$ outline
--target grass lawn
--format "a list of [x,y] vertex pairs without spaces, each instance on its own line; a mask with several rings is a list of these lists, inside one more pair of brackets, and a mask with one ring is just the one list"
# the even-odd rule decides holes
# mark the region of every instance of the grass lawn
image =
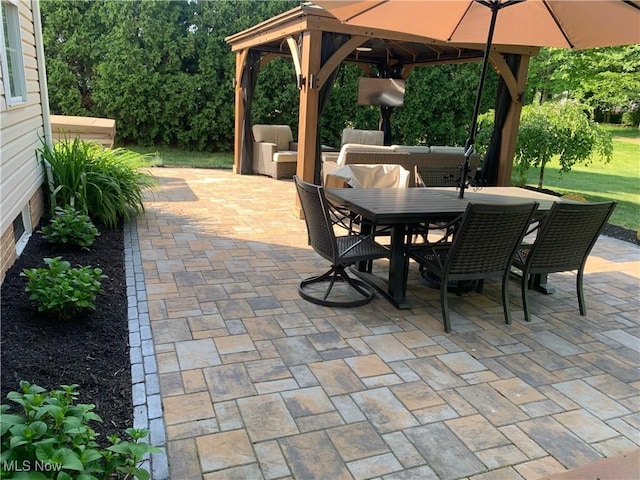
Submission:
[[233,165],[233,152],[228,152],[216,153],[191,151],[173,148],[159,147],[141,147],[133,146],[128,148],[139,153],[151,154],[155,154],[155,159],[151,161],[155,166],[180,167],[207,168],[226,168],[231,169]]
[[[597,157],[590,165],[576,165],[566,174],[560,176],[558,160],[552,160],[545,168],[543,187],[565,194],[572,193],[580,195],[592,202],[614,200],[618,203],[609,222],[633,230],[640,230],[640,132],[638,128],[607,125],[603,127],[612,133],[614,145],[613,158],[610,163],[605,163]],[[528,172],[527,185],[537,186],[539,171],[536,167]]]

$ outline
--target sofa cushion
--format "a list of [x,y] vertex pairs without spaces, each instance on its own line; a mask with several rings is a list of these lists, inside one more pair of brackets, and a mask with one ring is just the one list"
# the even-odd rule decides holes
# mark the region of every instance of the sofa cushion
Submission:
[[273,157],[273,161],[278,162],[297,162],[297,152],[293,151],[280,151],[275,153]]
[[384,141],[384,131],[375,130],[343,129],[341,141],[341,145],[350,144],[383,145]]
[[414,153],[418,154],[425,153],[425,154],[430,153],[430,147],[422,145],[413,145],[409,146],[403,145],[392,145],[392,147],[395,152],[406,153]]
[[430,149],[431,153],[444,153],[459,154],[464,155],[464,147],[450,146],[431,146]]

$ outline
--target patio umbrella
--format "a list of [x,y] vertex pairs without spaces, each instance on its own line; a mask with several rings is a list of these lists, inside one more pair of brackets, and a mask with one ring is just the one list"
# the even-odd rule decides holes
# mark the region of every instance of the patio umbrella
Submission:
[[622,0],[424,0],[417,1],[397,0],[316,0],[317,4],[345,23],[358,26],[401,32],[454,43],[484,44],[484,55],[478,89],[468,138],[465,144],[465,160],[460,183],[460,197],[464,196],[469,165],[469,157],[473,153],[480,102],[492,44],[585,49],[589,48],[640,43],[640,1]]

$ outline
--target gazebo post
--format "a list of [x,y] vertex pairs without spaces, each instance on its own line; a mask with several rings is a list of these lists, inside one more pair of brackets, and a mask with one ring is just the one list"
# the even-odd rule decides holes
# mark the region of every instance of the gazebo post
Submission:
[[245,114],[244,102],[242,100],[242,83],[241,81],[244,67],[247,57],[248,49],[244,49],[236,52],[236,69],[234,82],[235,102],[234,140],[234,158],[233,173],[240,173],[240,164],[242,152],[243,121]]
[[[521,55],[520,63],[515,78],[518,95],[512,99],[511,105],[503,129],[500,151],[497,178],[497,186],[510,186],[517,138],[521,112],[523,104],[524,98],[523,98],[527,80],[530,55]],[[504,72],[500,69],[500,74],[504,76]]]
[[[301,68],[303,79],[300,92],[299,115],[298,148],[297,176],[306,181],[313,183],[316,155],[318,112],[319,99],[318,76],[321,65],[322,32],[318,30],[310,30],[302,33],[301,62]],[[302,218],[302,211],[296,196],[296,214]]]

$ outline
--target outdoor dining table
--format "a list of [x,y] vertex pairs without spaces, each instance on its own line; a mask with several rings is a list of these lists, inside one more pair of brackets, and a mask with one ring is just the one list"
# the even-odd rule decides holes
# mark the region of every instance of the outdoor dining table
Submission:
[[463,213],[470,202],[508,205],[535,201],[539,203],[537,219],[550,210],[554,202],[563,200],[558,197],[518,187],[494,187],[470,188],[465,193],[464,198],[459,198],[459,193],[456,187],[431,187],[402,189],[382,188],[370,188],[362,189],[342,188],[325,190],[326,197],[334,204],[348,209],[362,218],[366,229],[375,226],[390,226],[390,255],[388,279],[384,279],[368,271],[366,265],[359,265],[355,273],[366,281],[374,285],[399,309],[412,308],[406,297],[409,262],[408,248],[413,227],[422,223],[445,222],[454,219]]

